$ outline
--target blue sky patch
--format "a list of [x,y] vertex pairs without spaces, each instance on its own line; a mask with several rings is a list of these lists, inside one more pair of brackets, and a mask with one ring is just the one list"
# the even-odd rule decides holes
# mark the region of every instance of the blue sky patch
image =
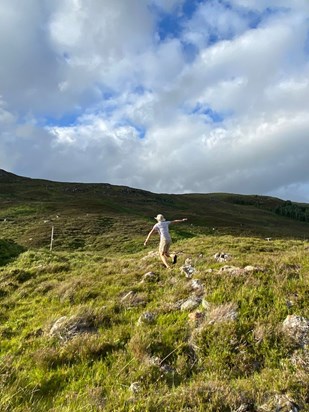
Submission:
[[38,120],[37,124],[38,126],[47,127],[70,127],[75,125],[78,123],[77,120],[81,113],[79,110],[78,112],[74,112],[65,114],[59,117],[49,116],[43,118],[39,118],[36,120]]
[[185,1],[181,9],[177,9],[172,11],[172,13],[167,13],[163,11],[157,7],[153,6],[152,9],[158,16],[157,29],[156,31],[159,36],[160,42],[170,38],[174,38],[179,37],[183,29],[183,23],[191,18],[194,13],[199,5],[205,2],[204,0],[185,0]]
[[205,116],[209,119],[214,123],[219,123],[223,122],[226,116],[222,113],[216,111],[212,109],[208,106],[204,106],[199,103],[198,102],[191,112],[191,114],[197,114],[203,116]]

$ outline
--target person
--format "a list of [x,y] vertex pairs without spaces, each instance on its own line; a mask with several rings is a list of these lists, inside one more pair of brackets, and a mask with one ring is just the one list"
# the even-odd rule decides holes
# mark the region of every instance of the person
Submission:
[[[159,233],[160,237],[159,250],[160,257],[165,267],[168,268],[170,267],[168,263],[167,258],[171,257],[169,251],[171,243],[171,237],[169,231],[169,225],[172,224],[187,221],[187,217],[179,220],[167,221],[162,214],[158,214],[155,218],[157,222],[148,234],[143,246],[147,246],[148,241],[152,234]],[[177,260],[177,255],[175,254],[172,258],[173,265]]]

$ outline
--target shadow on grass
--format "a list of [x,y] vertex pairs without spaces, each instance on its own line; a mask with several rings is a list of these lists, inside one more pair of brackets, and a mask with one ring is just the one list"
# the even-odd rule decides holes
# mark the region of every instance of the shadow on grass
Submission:
[[4,266],[5,265],[19,256],[19,254],[20,254],[26,250],[24,247],[11,240],[0,239],[0,266]]

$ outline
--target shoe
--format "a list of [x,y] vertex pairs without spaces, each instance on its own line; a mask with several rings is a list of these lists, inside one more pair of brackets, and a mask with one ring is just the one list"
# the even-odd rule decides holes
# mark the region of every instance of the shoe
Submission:
[[176,264],[177,260],[177,256],[176,253],[173,257],[172,263],[175,264]]

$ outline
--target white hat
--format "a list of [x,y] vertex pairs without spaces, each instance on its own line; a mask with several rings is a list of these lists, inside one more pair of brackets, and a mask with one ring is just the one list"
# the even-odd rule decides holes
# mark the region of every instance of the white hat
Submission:
[[166,220],[162,214],[158,214],[155,218],[158,222],[165,221]]

